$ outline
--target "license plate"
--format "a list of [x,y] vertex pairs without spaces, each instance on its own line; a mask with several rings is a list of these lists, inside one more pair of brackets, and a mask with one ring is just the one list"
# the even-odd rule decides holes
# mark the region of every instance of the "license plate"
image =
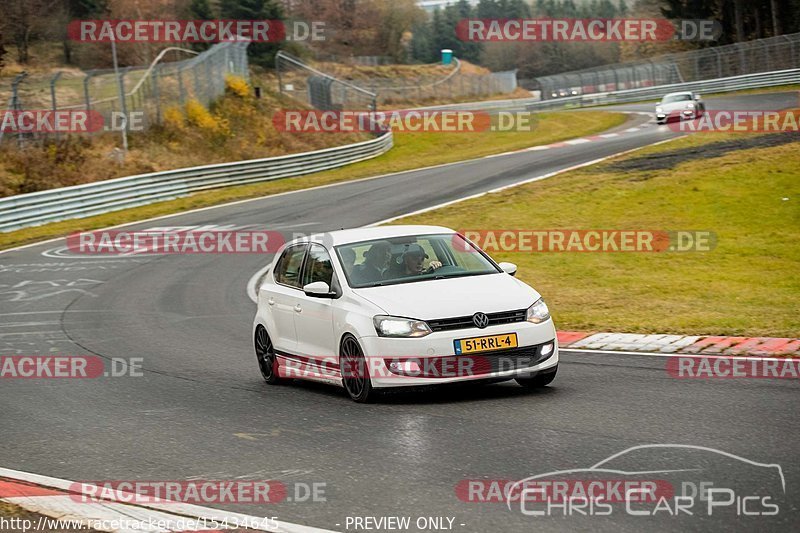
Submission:
[[496,335],[481,337],[454,340],[454,347],[456,355],[514,348],[518,346],[517,333],[508,333],[506,334]]

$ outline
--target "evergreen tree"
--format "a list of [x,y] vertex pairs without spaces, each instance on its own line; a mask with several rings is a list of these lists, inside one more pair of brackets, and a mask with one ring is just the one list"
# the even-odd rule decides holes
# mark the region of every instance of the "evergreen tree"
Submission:
[[[189,7],[189,16],[194,20],[210,20],[214,19],[214,15],[208,0],[192,0],[192,1]],[[211,43],[201,42],[191,43],[191,48],[197,51],[203,51],[207,49],[211,46]]]
[[[282,8],[276,0],[219,0],[220,18],[232,20],[281,20],[283,16]],[[280,43],[259,43],[253,42],[248,47],[248,55],[255,64],[268,68],[273,68],[275,55],[280,47]]]

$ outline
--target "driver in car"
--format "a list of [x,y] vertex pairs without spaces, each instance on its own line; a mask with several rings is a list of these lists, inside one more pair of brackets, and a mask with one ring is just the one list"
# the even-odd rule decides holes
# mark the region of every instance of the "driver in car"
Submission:
[[365,254],[363,263],[355,266],[353,273],[354,279],[359,283],[368,283],[380,281],[382,279],[387,266],[392,256],[391,251],[391,244],[387,241],[379,241],[372,245]]
[[395,269],[390,273],[391,277],[403,277],[427,274],[431,273],[442,266],[442,263],[438,261],[431,261],[427,268],[423,269],[424,260],[429,258],[428,256],[420,245],[416,244],[411,244],[404,252],[399,263]]

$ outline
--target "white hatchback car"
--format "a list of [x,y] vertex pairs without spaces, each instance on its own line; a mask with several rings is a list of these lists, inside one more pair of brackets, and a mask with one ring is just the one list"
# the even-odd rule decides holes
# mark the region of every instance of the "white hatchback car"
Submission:
[[337,231],[299,239],[284,245],[260,284],[253,330],[256,355],[263,378],[271,384],[294,378],[309,379],[343,386],[352,399],[363,403],[374,397],[378,389],[469,381],[498,381],[514,379],[522,386],[533,388],[548,385],[556,375],[559,360],[556,332],[547,307],[537,291],[514,277],[516,266],[510,263],[495,263],[488,255],[452,229],[430,226],[390,226]]

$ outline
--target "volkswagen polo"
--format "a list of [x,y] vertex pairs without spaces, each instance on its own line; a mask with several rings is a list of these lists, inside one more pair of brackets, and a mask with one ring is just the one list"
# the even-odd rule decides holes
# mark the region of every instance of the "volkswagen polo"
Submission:
[[548,385],[555,377],[559,363],[556,333],[547,305],[537,291],[515,277],[516,267],[513,263],[498,263],[464,236],[448,228],[431,226],[388,226],[337,231],[297,239],[283,246],[259,285],[253,334],[259,370],[268,384],[276,384],[292,379],[308,379],[342,386],[353,400],[366,403],[382,390],[397,387],[431,385],[464,381],[493,382],[513,379],[523,387],[536,388]]

